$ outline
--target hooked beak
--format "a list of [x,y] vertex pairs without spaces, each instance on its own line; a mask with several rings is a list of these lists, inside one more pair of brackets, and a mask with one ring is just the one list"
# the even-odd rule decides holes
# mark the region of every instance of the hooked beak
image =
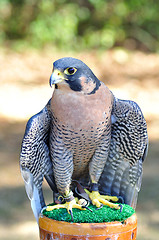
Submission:
[[59,70],[55,69],[51,75],[50,78],[49,82],[51,87],[53,87],[51,86],[56,84],[59,83],[64,80],[64,74]]

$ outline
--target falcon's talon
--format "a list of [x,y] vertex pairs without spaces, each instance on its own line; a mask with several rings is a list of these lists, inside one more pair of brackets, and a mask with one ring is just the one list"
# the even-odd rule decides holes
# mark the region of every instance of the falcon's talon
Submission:
[[82,206],[82,208],[86,209],[92,212],[93,212],[91,208],[90,210],[90,208],[86,206]]
[[71,214],[72,221],[74,221],[73,214],[74,213],[70,210],[69,209],[70,216]]
[[119,208],[120,206],[120,214],[122,212],[123,208],[123,207],[120,203]]
[[103,204],[100,204],[102,205],[95,210],[98,210],[102,208],[103,208]]
[[43,213],[43,211],[47,209],[47,206],[45,206],[41,209],[41,213]]
[[120,196],[118,197],[118,201],[120,201],[120,203],[124,204],[122,203],[124,203],[124,199]]

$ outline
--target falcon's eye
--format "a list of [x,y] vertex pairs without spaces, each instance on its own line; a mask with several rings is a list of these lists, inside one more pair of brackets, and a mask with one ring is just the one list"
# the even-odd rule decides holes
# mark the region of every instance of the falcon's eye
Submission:
[[68,75],[72,75],[78,70],[76,68],[72,67],[65,69],[64,73]]

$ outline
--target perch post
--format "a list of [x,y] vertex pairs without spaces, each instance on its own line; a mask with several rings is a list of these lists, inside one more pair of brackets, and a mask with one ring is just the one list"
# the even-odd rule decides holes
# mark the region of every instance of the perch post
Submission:
[[137,226],[137,218],[135,212],[133,215],[121,223],[121,222],[98,223],[72,223],[61,221],[52,220],[52,219],[46,217],[41,214],[39,218],[39,220],[40,240],[95,240],[135,240],[136,238]]

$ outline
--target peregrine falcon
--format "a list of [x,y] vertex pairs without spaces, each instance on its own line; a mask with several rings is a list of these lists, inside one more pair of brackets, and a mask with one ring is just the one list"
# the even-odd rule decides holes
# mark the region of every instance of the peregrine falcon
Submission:
[[45,177],[54,194],[54,199],[61,197],[64,202],[47,208],[48,211],[57,208],[66,208],[68,212],[72,215],[72,208],[85,209],[82,205],[75,200],[74,181],[77,181],[86,187],[85,191],[89,196],[92,203],[98,207],[104,204],[116,209],[120,209],[120,204],[113,204],[121,198],[126,203],[135,208],[142,177],[142,164],[146,156],[148,143],[146,122],[139,107],[135,102],[117,99],[104,83],[97,78],[88,66],[78,59],[72,58],[63,58],[53,62],[53,71],[50,78],[50,86],[55,86],[52,97],[42,111],[30,118],[27,124],[22,144],[20,159],[20,163],[21,173],[24,180],[27,194],[31,202],[32,209],[37,220],[41,210],[45,205],[42,189],[43,178]]

